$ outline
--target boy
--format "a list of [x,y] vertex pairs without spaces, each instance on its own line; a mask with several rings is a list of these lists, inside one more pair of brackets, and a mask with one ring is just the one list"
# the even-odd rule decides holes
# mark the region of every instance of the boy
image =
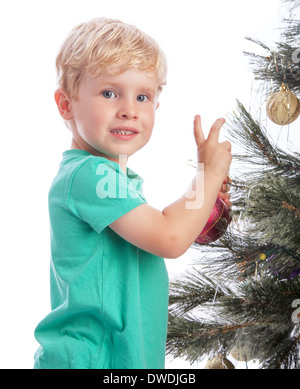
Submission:
[[[59,88],[55,93],[55,99],[60,113],[72,133],[71,149],[63,153],[63,160],[49,192],[49,209],[51,229],[51,313],[36,327],[35,334],[40,346],[35,355],[35,368],[110,369],[158,369],[164,367],[168,306],[168,278],[163,258],[177,258],[189,248],[206,223],[228,172],[231,161],[230,142],[218,143],[218,134],[225,120],[220,119],[215,122],[206,140],[203,134],[199,115],[195,116],[194,133],[198,151],[199,166],[204,166],[204,185],[199,187],[200,168],[190,188],[178,201],[159,211],[148,205],[142,193],[142,179],[127,167],[127,158],[149,142],[154,124],[155,112],[159,105],[158,98],[166,79],[166,61],[157,43],[136,28],[118,21],[100,18],[81,25],[74,29],[63,44],[56,63],[59,75]],[[229,206],[229,193],[221,194]]]

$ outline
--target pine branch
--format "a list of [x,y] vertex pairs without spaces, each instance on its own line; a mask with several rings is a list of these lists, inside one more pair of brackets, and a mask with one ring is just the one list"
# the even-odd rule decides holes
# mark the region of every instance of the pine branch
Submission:
[[[300,279],[295,280],[277,281],[261,276],[259,280],[250,279],[240,283],[235,293],[227,287],[227,293],[215,294],[210,306],[209,314],[201,315],[201,320],[190,313],[184,316],[177,317],[170,313],[169,318],[170,319],[167,344],[167,353],[175,357],[184,357],[192,363],[208,354],[215,354],[219,352],[229,353],[233,346],[238,343],[241,348],[246,347],[247,353],[251,352],[251,355],[258,355],[262,358],[265,368],[273,368],[275,359],[281,366],[291,365],[291,360],[297,363],[299,343],[297,339],[290,343],[291,333],[300,326],[292,322],[291,317],[293,311],[292,301],[300,297]],[[206,288],[214,289],[217,284],[222,290],[226,289],[218,282],[210,281],[208,277],[195,277],[192,282],[195,289],[195,279],[201,280],[197,292],[200,296],[205,282],[207,282]],[[278,357],[280,353],[281,357],[280,363]],[[277,359],[271,357],[276,354]],[[208,308],[206,300],[204,305]],[[214,295],[211,290],[210,296]],[[287,346],[282,347],[283,343]]]
[[[199,251],[199,256],[194,261],[195,266],[199,266],[205,274],[210,274],[214,277],[225,282],[228,278],[234,283],[246,278],[263,272],[273,279],[279,277],[282,279],[293,278],[300,274],[300,261],[299,244],[296,239],[294,243],[298,251],[292,250],[280,245],[275,245],[270,242],[261,245],[259,241],[260,237],[254,231],[252,239],[248,233],[243,233],[238,230],[234,233],[234,229],[232,227],[230,233],[228,232],[217,242],[210,245],[210,252],[207,254],[207,247],[195,245],[194,248]],[[282,235],[282,243],[288,239]],[[281,241],[275,235],[274,240]],[[288,236],[293,240],[295,236]]]
[[300,279],[292,280],[283,280],[266,277],[263,273],[254,279],[247,279],[240,283],[236,294],[238,299],[233,300],[228,296],[222,297],[220,300],[222,307],[226,313],[226,317],[237,322],[250,321],[250,319],[255,322],[266,323],[272,326],[274,331],[290,333],[294,326],[291,317],[293,310],[292,305],[292,301],[300,297]]
[[276,49],[272,49],[261,42],[248,37],[246,39],[255,43],[266,50],[265,56],[247,52],[243,54],[248,57],[249,63],[252,68],[255,80],[263,83],[266,90],[266,97],[275,91],[279,91],[280,88],[283,82],[298,96],[300,93],[300,87],[299,83],[300,77],[299,63],[293,62],[293,56],[296,54],[299,47],[294,45],[294,47],[287,43],[278,43]]
[[235,209],[235,214],[239,213],[241,221],[244,219],[248,221],[243,230],[245,234],[253,237],[253,242],[257,247],[270,246],[285,247],[288,252],[281,251],[284,255],[293,252],[295,260],[300,257],[300,219],[299,215],[300,203],[299,180],[293,177],[275,174],[268,171],[259,171],[261,172],[248,175],[243,187],[239,189],[239,193],[233,196],[233,209]]
[[[235,282],[249,275],[254,275],[256,268],[256,262],[263,251],[257,243],[257,239],[252,239],[248,236],[239,232],[238,230],[235,234],[232,227],[231,231],[226,233],[220,240],[211,244],[209,253],[207,253],[207,247],[195,245],[194,248],[199,251],[199,257],[194,261],[195,265],[198,265],[205,273],[210,274],[214,277],[225,282],[230,279]],[[200,253],[205,253],[205,256],[201,256]]]
[[249,57],[249,61],[256,79],[265,84],[267,96],[270,92],[274,92],[274,86],[278,91],[283,82],[295,93],[300,93],[300,69],[299,65],[300,61],[299,51],[300,41],[300,30],[299,26],[300,24],[299,13],[295,12],[299,10],[299,0],[281,0],[285,3],[288,4],[290,16],[282,20],[281,35],[280,42],[274,44],[274,48],[269,47],[268,45],[258,40],[246,36],[247,40],[252,42],[259,46],[265,51],[265,55],[258,55],[254,53],[244,52],[245,55]]
[[280,347],[274,347],[271,353],[267,348],[264,353],[264,357],[265,361],[262,363],[261,367],[264,369],[293,369],[299,367],[300,361],[300,332],[298,336],[292,337],[288,339],[284,339],[280,344]]
[[300,0],[280,0],[284,3],[290,4],[289,5],[291,11],[292,11],[297,8],[300,7]]
[[[230,293],[229,289],[224,286],[220,287],[214,281],[203,274],[195,271],[186,274],[184,278],[170,283],[169,299],[170,311],[173,315],[181,316],[197,307],[201,306],[217,297],[223,296],[226,293]],[[201,290],[201,294],[199,294],[199,287]]]
[[227,126],[228,132],[232,139],[232,141],[244,151],[243,153],[234,155],[235,159],[240,160],[248,164],[253,164],[264,167],[273,173],[283,174],[300,179],[300,154],[296,152],[292,154],[287,153],[277,147],[270,141],[266,135],[266,131],[259,122],[255,120],[245,108],[242,103],[237,100],[237,113],[232,115]]
[[241,329],[253,327],[259,324],[254,322],[240,324],[222,325],[207,322],[203,323],[198,319],[191,316],[179,318],[170,314],[169,321],[169,329],[166,348],[167,354],[175,358],[180,358],[185,357],[191,364],[198,360],[200,360],[209,355],[214,355],[225,350],[230,350],[234,343],[236,336],[236,332]]
[[300,218],[300,208],[297,208],[291,204],[287,203],[286,201],[282,201],[282,206],[283,208],[288,210],[294,213],[294,215],[298,218]]

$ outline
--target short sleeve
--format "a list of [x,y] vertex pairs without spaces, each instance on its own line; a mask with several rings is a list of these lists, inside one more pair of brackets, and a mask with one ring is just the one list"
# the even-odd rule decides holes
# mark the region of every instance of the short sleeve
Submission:
[[117,163],[111,162],[105,159],[96,157],[94,158],[89,158],[77,171],[71,183],[68,197],[67,206],[69,210],[76,216],[86,222],[98,233],[120,217],[136,207],[146,202],[142,192],[142,187],[143,181],[139,176],[132,174],[130,177],[126,176]]

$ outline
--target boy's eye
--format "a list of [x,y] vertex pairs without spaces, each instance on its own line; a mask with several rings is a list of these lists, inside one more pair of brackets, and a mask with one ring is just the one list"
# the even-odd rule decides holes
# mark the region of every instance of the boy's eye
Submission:
[[116,94],[112,91],[110,90],[106,90],[102,92],[102,96],[108,99],[115,98],[116,96]]
[[141,94],[137,96],[137,101],[140,102],[145,102],[149,100],[148,96],[143,94]]

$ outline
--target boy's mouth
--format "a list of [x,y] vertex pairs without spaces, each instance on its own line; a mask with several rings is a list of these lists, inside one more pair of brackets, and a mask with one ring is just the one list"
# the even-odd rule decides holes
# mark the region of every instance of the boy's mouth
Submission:
[[110,132],[114,134],[125,135],[125,136],[134,135],[138,133],[138,130],[134,129],[136,128],[123,127],[119,127],[111,130]]

